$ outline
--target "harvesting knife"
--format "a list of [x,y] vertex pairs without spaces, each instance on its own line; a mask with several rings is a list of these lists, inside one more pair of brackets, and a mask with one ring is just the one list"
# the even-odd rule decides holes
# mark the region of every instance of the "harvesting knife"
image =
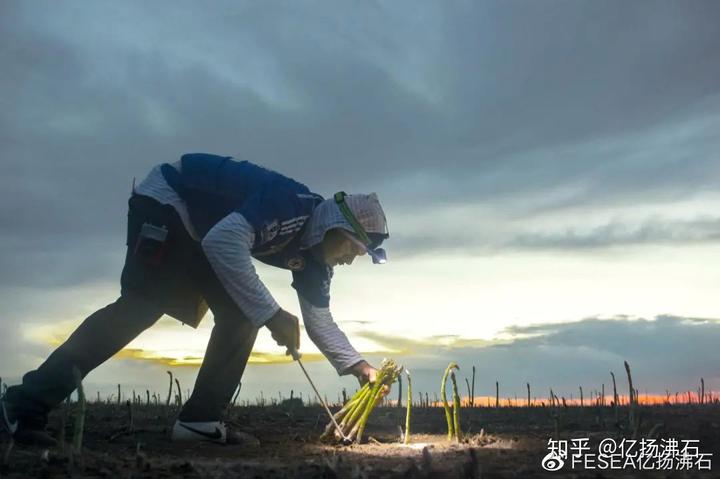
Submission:
[[289,352],[292,357],[299,365],[315,393],[318,399],[324,408],[336,430],[342,439],[343,444],[348,444],[352,442],[344,433],[336,421],[332,413],[320,394],[306,370],[301,360],[301,354],[295,349],[289,349]]

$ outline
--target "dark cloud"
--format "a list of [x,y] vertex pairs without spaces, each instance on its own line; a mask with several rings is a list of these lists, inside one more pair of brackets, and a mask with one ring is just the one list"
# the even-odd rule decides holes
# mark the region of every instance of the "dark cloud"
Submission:
[[[639,164],[608,158],[554,157],[548,146],[600,138],[674,121],[679,113],[719,92],[720,67],[706,58],[720,47],[718,8],[713,2],[699,2],[693,7],[617,2],[593,6],[557,1],[552,8],[518,2],[433,6],[413,17],[370,4],[360,5],[351,25],[345,11],[329,5],[323,9],[238,6],[232,1],[207,11],[194,4],[95,3],[60,9],[18,2],[5,5],[3,21],[2,139],[6,199],[0,217],[5,230],[33,231],[16,213],[18,205],[35,228],[72,234],[113,234],[117,231],[132,176],[142,176],[152,164],[175,158],[183,152],[205,150],[247,157],[293,175],[325,193],[343,187],[425,170],[457,185],[438,194],[460,202],[459,192],[483,197],[556,185],[574,178],[596,178],[599,183],[631,181],[655,175],[648,187],[682,178],[666,175],[669,169],[685,172],[687,182],[705,184],[708,158],[694,158],[679,170],[680,157],[658,165],[651,157]],[[386,193],[389,201],[413,202],[399,190]],[[264,74],[278,97],[287,99],[288,106],[264,90]],[[545,155],[512,155],[544,147]],[[89,209],[86,198],[94,198],[96,206]]]
[[618,223],[610,223],[593,229],[587,232],[568,231],[564,233],[551,235],[542,233],[521,235],[508,243],[508,247],[523,249],[549,249],[578,250],[620,246],[651,244],[696,243],[713,243],[720,240],[720,219],[714,218],[705,220],[689,221],[649,221],[642,224],[630,226]]
[[458,342],[435,340],[415,340],[382,336],[371,333],[367,336],[390,350],[403,350],[396,358],[412,370],[416,391],[436,391],[441,372],[450,361],[456,361],[460,366],[461,377],[469,377],[473,365],[476,369],[480,394],[494,396],[494,381],[499,380],[505,398],[514,394],[524,397],[525,384],[529,381],[536,395],[546,397],[551,386],[557,394],[569,396],[583,386],[586,392],[605,384],[606,392],[611,391],[610,371],[614,371],[622,394],[627,393],[623,361],[628,361],[632,368],[635,385],[642,392],[663,394],[666,389],[672,392],[694,390],[703,376],[708,390],[720,388],[720,376],[715,369],[720,356],[714,345],[720,340],[720,320],[671,316],[659,316],[652,320],[619,316],[611,319],[590,318],[575,322],[511,327],[504,332],[513,339],[489,342],[481,340],[472,345],[468,339]]
[[649,8],[649,2],[608,2],[593,5],[567,1],[549,5],[512,1],[491,3],[482,7],[450,8],[445,12],[448,46],[455,47],[446,58],[447,70],[452,77],[455,108],[469,116],[475,115],[478,121],[467,125],[467,140],[475,145],[502,138],[522,147],[550,144],[576,138],[594,138],[644,127],[664,120],[672,113],[717,91],[720,69],[705,60],[720,41],[717,19],[720,15],[719,6],[701,2],[692,8],[669,2]]
[[430,230],[424,237],[401,232],[393,236],[393,250],[395,255],[400,258],[441,251],[447,254],[466,255],[490,255],[511,251],[558,251],[578,253],[613,247],[673,245],[714,244],[720,241],[720,218],[709,217],[685,221],[653,218],[640,222],[613,221],[596,226],[577,230],[572,228],[552,232],[542,231],[511,234],[500,238],[484,236],[483,232],[468,228],[470,234],[449,237]]

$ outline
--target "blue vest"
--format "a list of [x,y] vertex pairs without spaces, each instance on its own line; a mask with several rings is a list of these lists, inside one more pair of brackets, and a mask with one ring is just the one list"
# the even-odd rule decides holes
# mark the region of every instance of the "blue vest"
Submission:
[[332,268],[316,260],[308,250],[300,250],[300,239],[307,221],[315,207],[324,200],[321,196],[312,192],[303,184],[276,172],[245,161],[236,161],[228,157],[198,153],[186,154],[181,157],[181,173],[167,163],[160,166],[164,178],[186,203],[191,221],[197,233],[202,237],[218,222],[232,212],[239,212],[255,230],[255,239],[251,253],[253,257],[266,264],[291,270],[293,274],[293,287],[316,307],[327,307],[329,303],[329,291]]

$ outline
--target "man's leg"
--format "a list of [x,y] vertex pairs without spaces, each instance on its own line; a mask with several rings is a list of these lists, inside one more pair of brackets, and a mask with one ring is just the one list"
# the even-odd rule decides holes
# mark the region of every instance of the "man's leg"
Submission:
[[241,379],[254,344],[258,330],[245,316],[234,301],[225,290],[213,270],[200,247],[187,254],[190,269],[189,274],[201,292],[214,316],[214,325],[202,364],[197,377],[192,395],[184,406],[179,416],[179,420],[185,422],[202,422],[217,421],[221,419],[224,411]]
[[215,322],[202,364],[191,396],[184,406],[178,419],[185,422],[203,422],[220,420],[243,374],[257,335],[258,330],[242,314],[238,308],[228,311],[213,311]]
[[76,366],[83,377],[99,365],[111,357],[138,335],[157,321],[163,312],[157,306],[136,295],[128,294],[122,296],[115,302],[93,313],[80,325],[64,343],[55,350],[39,368],[24,375],[22,384],[8,388],[5,398],[19,422],[19,426],[34,429],[43,428],[49,411],[65,399],[75,388],[73,370]]

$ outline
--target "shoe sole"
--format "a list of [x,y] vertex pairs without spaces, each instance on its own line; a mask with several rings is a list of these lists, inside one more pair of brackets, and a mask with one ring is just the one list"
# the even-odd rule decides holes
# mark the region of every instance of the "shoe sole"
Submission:
[[[174,426],[172,435],[171,436],[171,441],[181,443],[201,443],[222,444],[226,444],[226,438],[217,426],[212,433],[207,431],[202,431],[181,422],[180,422]],[[175,434],[176,430],[180,431],[181,427],[182,433]]]

